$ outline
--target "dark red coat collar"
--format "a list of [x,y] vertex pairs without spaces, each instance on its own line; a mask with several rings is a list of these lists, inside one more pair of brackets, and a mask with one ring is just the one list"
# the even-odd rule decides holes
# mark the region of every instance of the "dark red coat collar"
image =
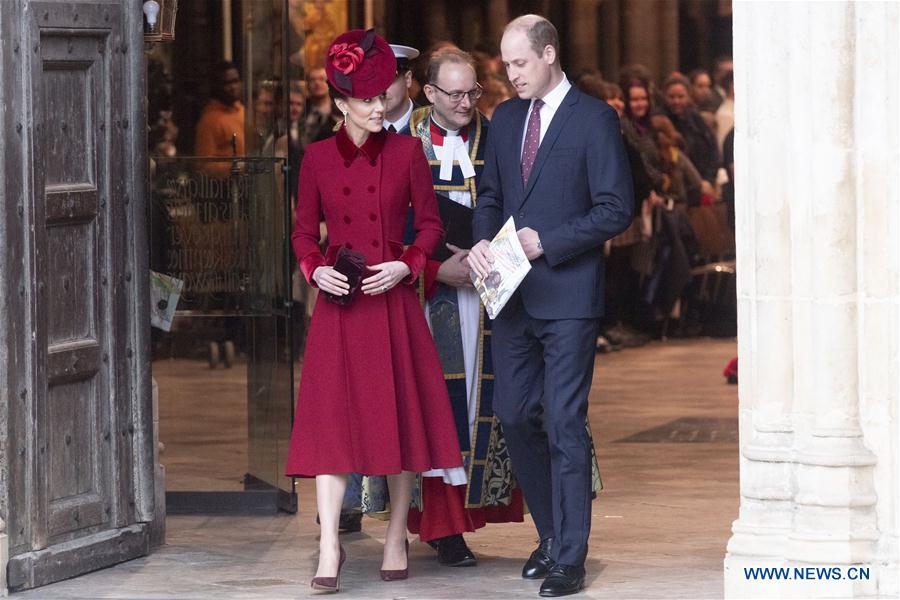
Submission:
[[350,139],[346,131],[345,127],[341,126],[335,136],[337,147],[342,157],[347,161],[351,161],[360,153],[364,155],[370,162],[374,162],[380,154],[383,148],[388,133],[384,131],[380,131],[376,133],[370,133],[368,137],[361,147],[357,147],[355,143]]

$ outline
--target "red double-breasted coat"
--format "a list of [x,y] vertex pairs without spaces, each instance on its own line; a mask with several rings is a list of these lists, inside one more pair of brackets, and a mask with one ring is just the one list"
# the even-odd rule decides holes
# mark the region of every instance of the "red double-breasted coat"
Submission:
[[[384,294],[370,296],[358,291],[350,306],[342,307],[329,302],[320,294],[316,303],[307,340],[295,420],[285,473],[297,476],[350,472],[375,475],[461,466],[461,454],[440,363],[418,299],[414,284],[428,257],[442,239],[443,228],[433,190],[430,171],[418,139],[385,132],[371,134],[361,148],[356,146],[342,128],[335,136],[307,147],[301,168],[293,248],[307,282],[317,267],[332,263],[341,244],[365,254],[368,265],[400,259],[410,267],[410,276]],[[410,204],[414,208],[416,239],[406,249],[401,242]],[[319,249],[319,225],[322,214],[327,225],[330,245],[324,256]]]

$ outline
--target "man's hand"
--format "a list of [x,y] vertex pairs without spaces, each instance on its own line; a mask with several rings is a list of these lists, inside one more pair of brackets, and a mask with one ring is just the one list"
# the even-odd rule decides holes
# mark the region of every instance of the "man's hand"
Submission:
[[436,277],[437,281],[450,286],[459,288],[466,287],[473,287],[470,276],[471,270],[466,259],[470,251],[461,249],[447,242],[446,246],[454,255],[443,261],[437,272]]
[[527,258],[532,261],[539,257],[544,253],[541,247],[538,232],[528,227],[525,227],[517,231],[518,238]]
[[485,278],[490,271],[493,260],[492,254],[489,248],[489,242],[486,240],[480,240],[469,252],[467,258],[468,264],[478,277]]

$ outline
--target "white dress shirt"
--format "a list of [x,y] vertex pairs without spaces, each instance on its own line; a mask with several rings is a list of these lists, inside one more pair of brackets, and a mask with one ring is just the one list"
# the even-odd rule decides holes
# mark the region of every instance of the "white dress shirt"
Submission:
[[[540,117],[541,117],[540,140],[542,142],[552,120],[554,115],[572,86],[572,85],[564,74],[560,83],[542,98],[544,104],[541,108]],[[525,135],[528,128],[528,124],[534,104],[534,99],[532,99],[526,118],[522,134],[522,140],[520,148],[520,157],[524,148]]]
[[410,120],[414,107],[412,100],[408,99],[408,103],[407,110],[404,115],[394,122],[389,121],[386,117],[383,121],[383,129],[388,129],[392,124],[397,132],[407,126]]

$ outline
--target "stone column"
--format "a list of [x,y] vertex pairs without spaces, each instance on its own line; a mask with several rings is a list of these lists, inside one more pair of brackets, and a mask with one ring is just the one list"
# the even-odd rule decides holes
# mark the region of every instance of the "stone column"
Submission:
[[660,75],[659,55],[657,51],[658,45],[658,6],[654,5],[654,10],[648,10],[648,5],[638,0],[624,0],[623,12],[624,16],[624,40],[625,44],[624,61],[627,64],[639,63],[645,65],[657,79]]
[[599,0],[570,0],[567,4],[569,16],[569,30],[566,35],[570,38],[565,46],[571,56],[562,56],[562,62],[566,67],[569,77],[576,77],[581,73],[597,69],[599,56],[598,37],[598,22]]
[[[741,506],[725,558],[725,597],[895,597],[897,593],[897,428],[900,273],[900,222],[897,205],[898,5],[843,3],[736,3],[734,8],[736,109],[736,150],[741,446]],[[785,567],[780,580],[747,577],[746,568]],[[809,567],[839,568],[841,579],[809,578]]]
[[679,5],[678,0],[659,0],[658,4],[657,47],[659,70],[659,77],[664,78],[672,71],[679,69],[680,62],[679,51]]
[[[741,200],[735,202],[737,239],[754,242],[737,245],[738,281],[738,345],[740,380],[739,396],[741,501],[739,517],[733,526],[734,534],[728,545],[728,555],[754,556],[761,565],[778,564],[781,559],[780,551],[790,530],[792,506],[791,466],[793,431],[790,416],[793,397],[793,372],[791,280],[792,262],[789,178],[783,176],[783,166],[779,159],[787,154],[787,141],[776,128],[753,127],[753,136],[739,128],[742,144],[735,147],[736,182],[743,183]],[[747,16],[748,23],[734,31],[734,47],[747,61],[744,71],[754,73],[765,73],[773,79],[765,89],[748,90],[746,77],[736,79],[736,96],[742,100],[734,107],[745,123],[776,122],[783,118],[784,101],[779,101],[788,82],[787,70],[772,68],[775,59],[770,55],[752,50],[751,46],[780,48],[778,40],[788,38],[790,23],[773,23],[767,28],[763,22],[764,16],[753,13]]]
[[640,0],[624,0],[624,21],[625,63],[639,63],[645,65],[657,79],[663,79],[673,70],[677,68],[679,63],[678,42],[678,0],[660,0],[650,3]]
[[487,13],[487,26],[486,37],[499,47],[503,32],[510,19],[509,9],[507,0],[491,0],[486,7]]
[[858,311],[859,369],[859,419],[865,442],[877,458],[874,470],[875,513],[878,525],[878,540],[875,550],[879,596],[900,598],[900,575],[898,533],[900,529],[900,456],[898,452],[898,438],[900,382],[900,252],[900,194],[897,183],[900,178],[900,157],[898,137],[898,93],[900,78],[898,31],[900,8],[895,2],[855,7],[856,71],[854,77],[856,95],[863,101],[862,110],[856,110],[854,175],[857,200]]
[[[622,57],[620,47],[621,26],[620,21],[620,6],[618,0],[603,0],[599,7],[601,49],[600,68],[605,79],[615,82],[619,81],[619,70],[622,63]],[[627,95],[627,89],[622,91]]]
[[429,3],[426,12],[425,24],[429,40],[429,45],[435,42],[450,39],[450,34],[447,19],[447,8],[444,0],[438,0]]

